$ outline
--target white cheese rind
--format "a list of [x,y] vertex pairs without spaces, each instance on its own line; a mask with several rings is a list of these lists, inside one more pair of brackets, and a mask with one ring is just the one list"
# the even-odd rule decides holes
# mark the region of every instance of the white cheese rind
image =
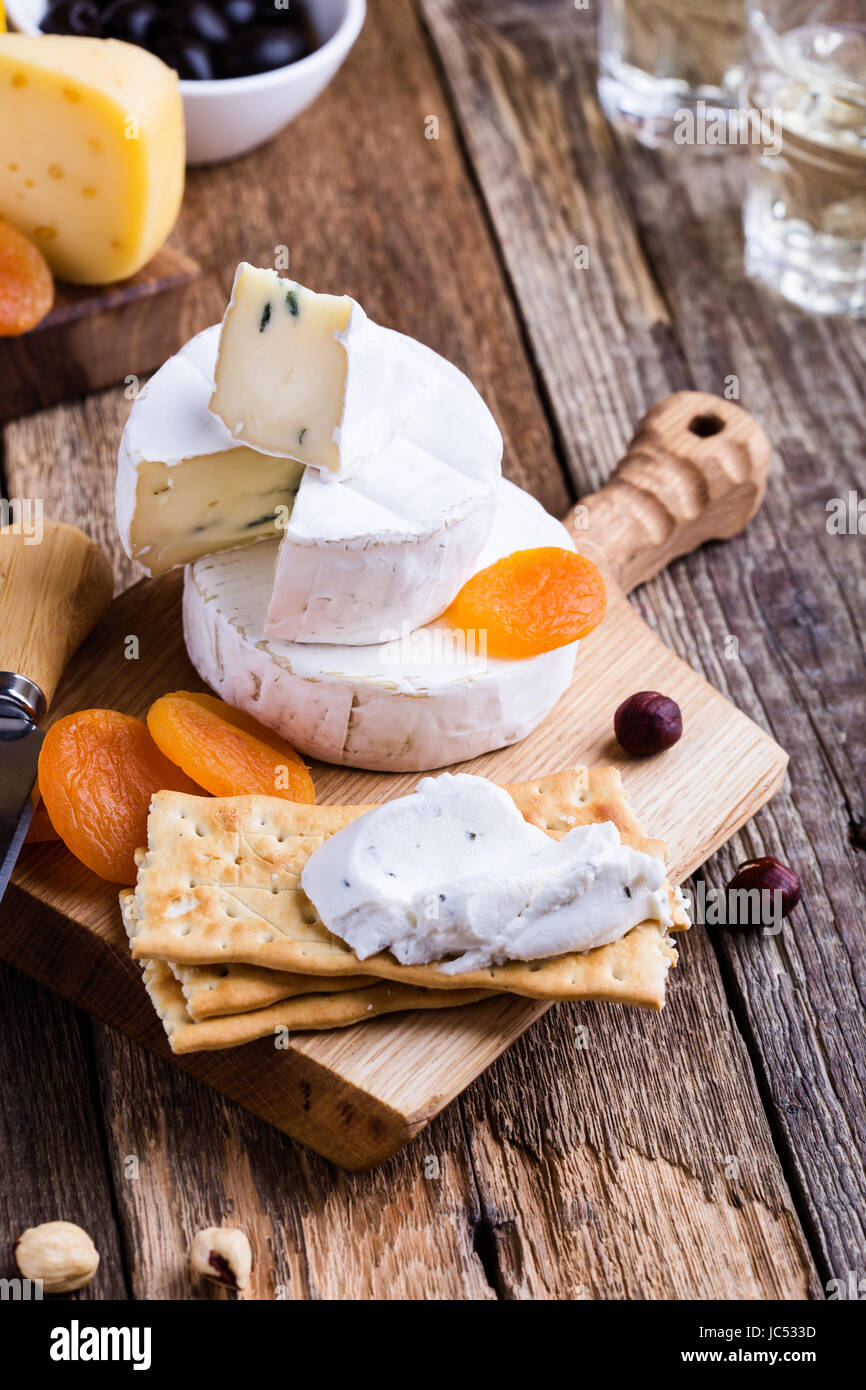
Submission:
[[[423,771],[452,764],[523,739],[545,718],[571,681],[577,643],[524,660],[484,659],[478,650],[455,651],[448,628],[441,620],[388,644],[362,647],[312,645],[269,639],[263,633],[274,547],[268,542],[201,561],[186,570],[184,594],[184,630],[189,656],[199,673],[223,698],[272,727],[303,753],[331,763],[385,771]],[[480,569],[516,549],[548,545],[575,548],[567,531],[531,497],[503,479],[494,524],[476,567]]]
[[322,471],[334,481],[357,475],[395,436],[426,392],[435,389],[435,382],[411,348],[411,341],[372,322],[351,297],[317,294],[271,270],[241,263],[237,269],[230,302],[223,320],[211,407],[237,440],[271,455],[295,458]]
[[422,397],[409,421],[358,477],[334,486],[315,470],[307,468],[279,550],[273,591],[264,626],[265,635],[291,641],[368,644],[381,643],[389,630],[423,626],[445,610],[472,573],[493,524],[503,443],[497,425],[478,392],[461,372],[426,348],[413,343],[413,354],[436,374],[436,390]]
[[[151,574],[275,533],[271,514],[287,515],[263,631],[292,641],[361,644],[381,641],[383,633],[407,623],[413,630],[444,611],[471,573],[492,524],[502,448],[501,434],[482,398],[464,375],[427,348],[413,344],[415,355],[435,366],[437,392],[422,399],[408,424],[359,477],[336,486],[294,460],[276,459],[238,445],[208,408],[219,335],[218,325],[197,336],[155,374],[133,405],[119,450],[116,499],[117,524],[125,551]],[[213,498],[209,510],[189,509],[193,498]]]
[[445,774],[421,780],[415,792],[373,808],[318,847],[304,866],[300,884],[327,928],[350,946],[361,961],[386,949],[404,966],[440,962],[443,973],[454,974],[519,960],[534,960],[593,949],[619,939],[640,922],[655,919],[668,928],[672,923],[663,860],[624,845],[613,822],[577,826],[558,841],[526,822],[507,792],[479,776]]

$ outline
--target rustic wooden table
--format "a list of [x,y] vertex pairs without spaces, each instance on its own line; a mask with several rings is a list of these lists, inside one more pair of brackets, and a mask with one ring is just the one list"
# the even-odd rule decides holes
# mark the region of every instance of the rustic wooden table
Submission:
[[[560,0],[374,0],[364,35],[338,79],[311,111],[253,157],[192,174],[175,244],[197,258],[204,273],[187,309],[189,335],[219,317],[239,258],[267,264],[284,244],[299,279],[359,296],[375,317],[420,337],[471,373],[504,428],[506,471],[556,513],[606,478],[645,407],[675,388],[733,391],[767,428],[776,450],[767,504],[744,536],[678,563],[633,599],[662,638],[780,741],[792,755],[787,787],[704,871],[709,884],[724,884],[735,861],[774,852],[799,868],[805,899],[777,938],[698,928],[689,935],[662,1016],[596,1005],[555,1008],[395,1160],[372,1173],[348,1176],[12,971],[2,968],[2,1225],[7,1237],[0,1274],[11,1273],[11,1238],[26,1225],[60,1216],[83,1223],[103,1253],[99,1276],[80,1298],[222,1298],[220,1290],[188,1283],[187,1246],[195,1229],[232,1217],[250,1232],[256,1258],[250,1298],[822,1298],[827,1280],[866,1270],[864,1043],[866,848],[864,705],[866,550],[862,536],[828,534],[825,507],[866,478],[866,332],[862,324],[809,318],[766,296],[742,277],[739,204],[744,158],[651,153],[613,134],[595,103],[593,15]],[[115,557],[121,586],[134,579],[113,527],[114,456],[127,405],[121,388],[7,426],[3,458],[6,495],[44,497],[46,514],[79,523]]]

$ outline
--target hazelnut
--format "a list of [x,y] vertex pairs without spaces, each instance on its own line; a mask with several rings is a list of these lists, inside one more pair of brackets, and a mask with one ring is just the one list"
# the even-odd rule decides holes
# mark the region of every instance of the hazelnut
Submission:
[[97,1270],[100,1257],[89,1235],[80,1226],[64,1221],[54,1221],[26,1229],[15,1243],[15,1259],[21,1274],[32,1281],[41,1280],[44,1292],[55,1293],[74,1291],[90,1282]]
[[643,757],[658,753],[670,747],[680,739],[683,729],[681,711],[675,701],[655,691],[643,691],[630,696],[617,708],[614,719],[614,728],[616,739],[625,751],[635,756]]
[[781,917],[787,917],[801,899],[801,886],[799,878],[795,871],[774,856],[764,856],[743,863],[737,869],[727,886],[728,892],[756,890],[760,892],[781,893]]
[[236,1291],[246,1287],[251,1273],[252,1255],[249,1241],[245,1233],[237,1228],[214,1228],[199,1231],[195,1236],[190,1253],[191,1267],[195,1272]]

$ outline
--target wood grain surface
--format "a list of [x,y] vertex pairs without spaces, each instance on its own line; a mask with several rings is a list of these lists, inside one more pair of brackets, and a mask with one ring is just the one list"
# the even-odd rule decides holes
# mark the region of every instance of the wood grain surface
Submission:
[[54,308],[32,331],[18,338],[0,338],[0,424],[29,413],[107,386],[128,376],[140,376],[155,369],[181,346],[182,300],[199,273],[196,264],[176,248],[166,245],[134,276],[119,284],[101,287],[67,285],[57,282]]
[[[690,150],[650,151],[613,133],[602,117],[595,98],[593,15],[546,3],[529,8],[518,0],[423,0],[422,8],[443,65],[471,161],[514,286],[564,462],[580,490],[606,477],[634,416],[667,388],[733,392],[764,424],[776,450],[766,506],[742,539],[673,567],[640,594],[637,604],[665,641],[770,730],[791,754],[790,789],[706,870],[719,883],[742,858],[771,852],[798,866],[807,900],[777,941],[761,943],[725,932],[712,933],[738,1022],[749,1047],[772,1126],[825,1280],[863,1266],[866,1253],[863,1066],[864,957],[861,928],[866,880],[864,790],[864,613],[866,554],[859,536],[829,534],[826,504],[863,484],[866,413],[862,391],[866,338],[862,322],[810,317],[760,290],[743,276],[740,219],[746,156],[704,161]],[[587,247],[588,269],[575,269],[575,248]],[[561,389],[565,363],[575,389]]]
[[[826,1280],[863,1267],[863,910],[864,894],[863,601],[866,582],[862,539],[826,533],[825,504],[863,479],[863,325],[808,319],[743,281],[738,223],[740,160],[649,153],[612,135],[595,104],[593,15],[549,0],[423,0],[423,26],[409,0],[377,0],[358,46],[325,97],[273,143],[247,160],[193,174],[175,243],[204,267],[185,314],[184,336],[217,319],[237,258],[272,260],[274,244],[289,244],[298,278],[355,292],[377,314],[455,358],[480,386],[504,428],[507,471],[556,513],[604,481],[646,406],[675,388],[725,392],[732,376],[775,445],[768,503],[744,536],[674,565],[632,600],[662,638],[792,752],[790,786],[705,873],[718,884],[747,852],[778,852],[802,872],[806,897],[776,941],[694,930],[661,1017],[591,1006],[552,1010],[389,1165],[368,1174],[344,1175],[162,1061],[2,968],[0,975],[8,1028],[3,1059],[7,1134],[16,1136],[16,1181],[3,1186],[3,1225],[11,1237],[32,1221],[60,1215],[83,1220],[104,1252],[98,1288],[139,1297],[226,1297],[187,1279],[186,1250],[196,1226],[235,1218],[249,1230],[257,1258],[251,1297],[528,1298],[820,1296]],[[80,524],[113,552],[121,585],[134,575],[117,550],[111,510],[114,454],[127,403],[111,391],[13,425],[4,432],[6,493],[45,498],[46,512]],[[577,245],[589,247],[589,269],[575,269]],[[424,140],[427,116],[439,119],[438,140]],[[50,916],[33,923],[50,950]]]

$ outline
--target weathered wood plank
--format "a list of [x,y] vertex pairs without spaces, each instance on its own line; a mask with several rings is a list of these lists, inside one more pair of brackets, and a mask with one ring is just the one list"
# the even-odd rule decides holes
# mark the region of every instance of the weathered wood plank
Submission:
[[253,1299],[485,1299],[494,1297],[472,1244],[478,1203],[457,1110],[454,1106],[394,1160],[369,1174],[345,1175],[303,1148],[109,1029],[98,1028],[98,1052],[112,1167],[138,1174],[118,1183],[123,1236],[131,1256],[133,1296],[145,1299],[233,1298],[218,1287],[190,1278],[187,1253],[196,1230],[212,1225],[240,1225],[253,1246],[253,1278],[243,1297]]
[[[665,1011],[660,1017],[590,1005],[556,1007],[463,1097],[485,1229],[496,1252],[497,1292],[504,1298],[732,1299],[805,1298],[818,1292],[818,1281],[767,1131],[744,1042],[728,1007],[708,939],[695,931],[682,946],[683,958],[673,978]],[[545,1076],[544,1085],[526,1085],[526,1077]]]
[[[807,900],[776,940],[719,931],[714,937],[792,1180],[825,1279],[861,1265],[866,1251],[863,1057],[864,749],[863,738],[865,554],[859,538],[827,535],[826,502],[862,484],[866,414],[861,390],[866,344],[862,323],[811,319],[759,291],[742,276],[739,202],[744,159],[704,159],[685,149],[656,154],[612,135],[595,104],[593,16],[561,5],[423,0],[422,6],[449,77],[470,155],[494,223],[553,412],[564,457],[580,490],[604,476],[627,431],[626,419],[659,391],[658,380],[723,393],[735,376],[744,402],[766,426],[779,455],[765,508],[743,538],[679,564],[641,592],[638,605],[664,639],[773,734],[791,752],[791,788],[706,868],[711,885],[724,885],[733,863],[753,853],[774,852],[799,867]],[[575,245],[587,246],[588,267],[578,270],[569,254]]]
[[4,1097],[0,1113],[0,1149],[3,1155],[3,1181],[0,1185],[0,1228],[2,1235],[0,1278],[18,1277],[12,1246],[25,1228],[58,1219],[76,1222],[90,1234],[100,1254],[100,1266],[92,1283],[69,1298],[86,1300],[128,1297],[118,1230],[113,1214],[112,1175],[106,1161],[101,1135],[101,1120],[90,1046],[91,1025],[86,1016],[5,966],[0,964],[0,1010],[4,1022],[0,1034],[0,1088]]

